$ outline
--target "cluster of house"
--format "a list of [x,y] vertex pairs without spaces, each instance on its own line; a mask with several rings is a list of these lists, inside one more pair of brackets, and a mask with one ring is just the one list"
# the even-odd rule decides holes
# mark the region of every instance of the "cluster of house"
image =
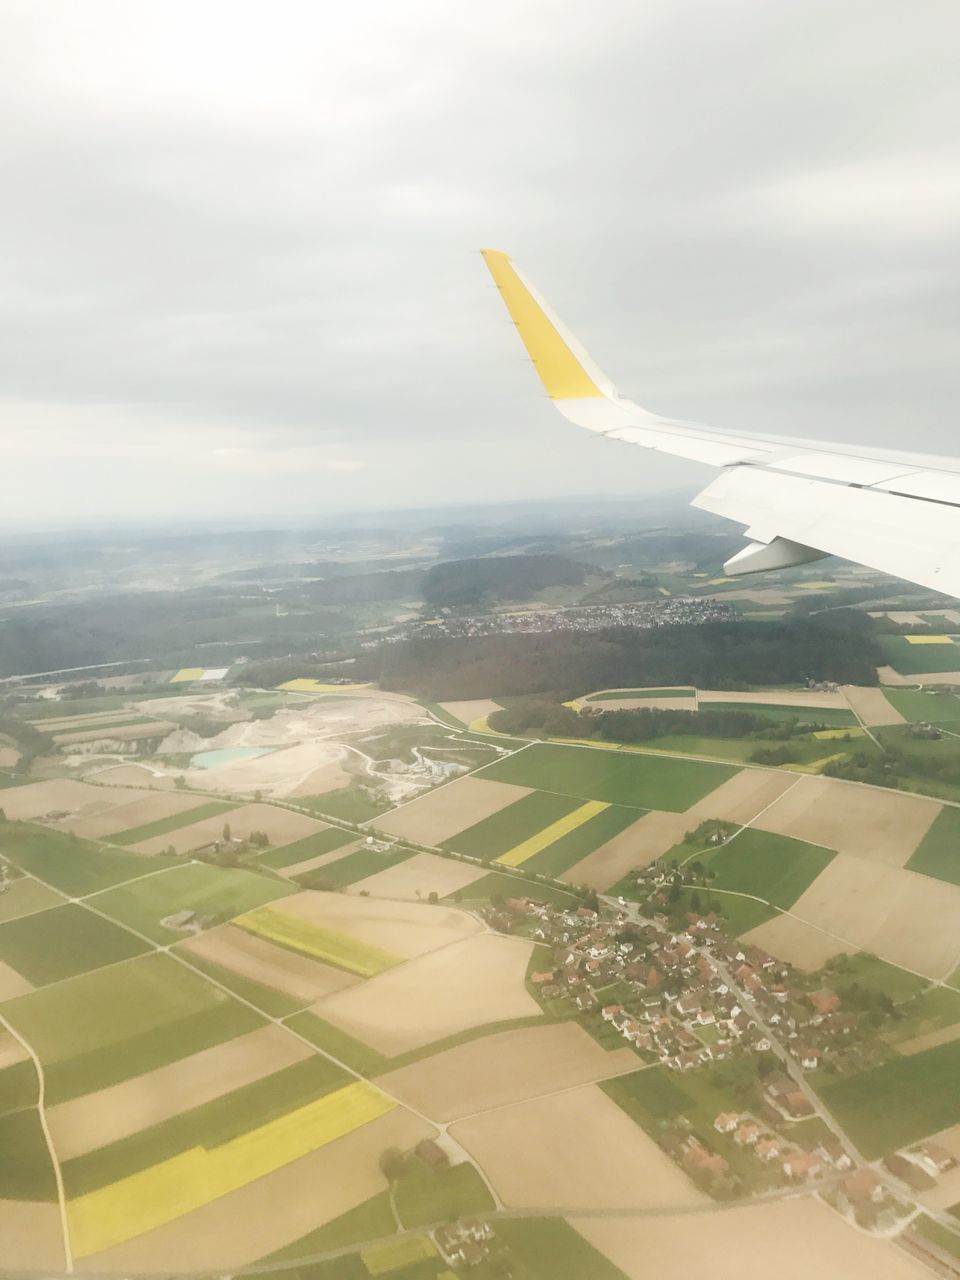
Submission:
[[[797,1182],[809,1181],[832,1171],[845,1171],[853,1168],[853,1161],[838,1139],[830,1133],[821,1137],[813,1152],[786,1138],[754,1115],[731,1112],[718,1114],[714,1121],[714,1129],[719,1133],[730,1137],[737,1146],[750,1152],[762,1164],[781,1170],[786,1179]],[[764,1097],[769,1102],[784,1091],[791,1092],[797,1088],[791,1078],[775,1073],[764,1084]],[[805,1096],[801,1094],[806,1105],[810,1107]]]
[[[827,1058],[843,1055],[859,1042],[860,1015],[842,1010],[839,996],[831,991],[808,992],[796,985],[791,967],[755,946],[741,945],[721,933],[715,913],[688,912],[680,928],[671,928],[667,917],[659,914],[643,925],[628,925],[622,912],[602,918],[588,907],[564,910],[525,899],[510,899],[504,910],[535,917],[532,938],[552,947],[554,967],[533,973],[530,979],[544,1001],[570,999],[581,1012],[594,1010],[648,1061],[658,1060],[674,1070],[690,1070],[746,1049],[764,1053],[772,1048],[768,1027],[804,1070],[816,1070]],[[602,1004],[604,989],[616,990],[619,1000]]]
[[486,1260],[496,1242],[495,1232],[489,1222],[474,1218],[466,1218],[438,1227],[432,1233],[434,1241],[443,1259],[449,1266],[457,1268],[477,1266]]
[[731,604],[710,598],[675,597],[661,601],[584,606],[489,614],[467,617],[454,615],[411,624],[386,637],[382,642],[393,643],[422,636],[475,637],[502,634],[566,631],[589,632],[616,627],[647,629],[684,624],[694,625],[735,620],[736,614]]

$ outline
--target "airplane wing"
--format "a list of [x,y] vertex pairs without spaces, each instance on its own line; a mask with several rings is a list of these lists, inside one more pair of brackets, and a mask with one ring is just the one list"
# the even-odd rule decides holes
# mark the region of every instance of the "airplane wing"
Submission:
[[722,430],[662,417],[624,398],[504,252],[485,249],[482,254],[545,388],[560,413],[579,426],[609,438],[723,468],[722,474],[694,499],[693,505],[744,524],[749,543],[723,566],[730,576],[792,566],[833,554],[960,598],[960,459],[897,452],[858,446]]

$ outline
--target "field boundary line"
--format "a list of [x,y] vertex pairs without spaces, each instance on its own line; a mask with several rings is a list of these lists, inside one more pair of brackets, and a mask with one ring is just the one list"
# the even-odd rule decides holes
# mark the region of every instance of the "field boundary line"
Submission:
[[[184,866],[197,864],[199,860],[191,858],[185,858],[181,861],[171,866],[161,867],[118,883],[69,900],[76,903],[84,903],[89,899],[135,883],[179,869]],[[152,855],[142,855],[148,857]]]
[[74,1274],[74,1260],[71,1246],[65,1189],[60,1163],[47,1119],[45,1107],[46,1082],[42,1062],[33,1047],[7,1019],[0,1011],[0,1022],[27,1052],[37,1073],[38,1081],[38,1089],[37,1110],[56,1182],[65,1261],[67,1274]]
[[[473,768],[446,783],[442,783],[437,787],[424,792],[388,810],[374,818],[369,819],[358,825],[364,828],[375,824],[381,820],[420,800],[424,799],[445,787],[475,775],[493,764],[500,763],[500,760],[484,763]],[[536,745],[535,740],[531,740],[515,750],[508,752],[504,758],[510,758],[522,752],[531,746]]]

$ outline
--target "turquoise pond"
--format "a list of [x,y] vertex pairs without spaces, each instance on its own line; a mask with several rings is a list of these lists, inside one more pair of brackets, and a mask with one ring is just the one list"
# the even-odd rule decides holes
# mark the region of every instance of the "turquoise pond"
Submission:
[[193,756],[190,761],[191,767],[207,769],[212,769],[241,760],[256,758],[270,752],[271,748],[246,747],[224,748],[202,752]]

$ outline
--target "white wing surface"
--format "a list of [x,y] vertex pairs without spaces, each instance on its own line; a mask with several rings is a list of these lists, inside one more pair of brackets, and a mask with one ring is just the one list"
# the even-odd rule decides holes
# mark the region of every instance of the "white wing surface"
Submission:
[[834,554],[960,598],[960,459],[715,429],[659,416],[624,398],[503,252],[484,249],[483,256],[545,388],[560,413],[579,426],[609,438],[724,468],[722,474],[696,497],[694,505],[745,525],[748,544],[724,566],[730,575],[782,568]]

